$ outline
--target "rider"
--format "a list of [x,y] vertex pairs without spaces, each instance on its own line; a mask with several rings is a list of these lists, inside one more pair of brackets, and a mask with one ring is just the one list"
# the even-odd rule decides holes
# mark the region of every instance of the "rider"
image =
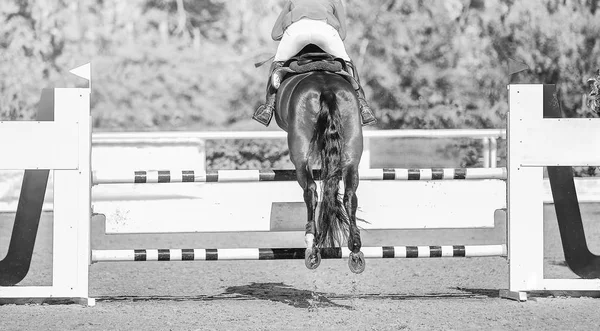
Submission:
[[[360,86],[359,76],[356,69],[346,52],[343,41],[346,37],[346,23],[345,10],[340,0],[288,0],[274,25],[272,32],[272,40],[281,40],[271,66],[269,76],[276,80],[281,78],[272,73],[282,66],[286,60],[297,54],[302,48],[309,44],[315,44],[328,53],[345,61],[350,72]],[[267,92],[266,103],[258,107],[252,118],[264,125],[268,126],[272,117],[275,106],[276,92],[279,82],[276,82],[274,88],[270,78],[267,85]],[[373,124],[377,121],[366,101],[364,91],[359,87],[357,94],[359,102],[362,124],[367,125]]]

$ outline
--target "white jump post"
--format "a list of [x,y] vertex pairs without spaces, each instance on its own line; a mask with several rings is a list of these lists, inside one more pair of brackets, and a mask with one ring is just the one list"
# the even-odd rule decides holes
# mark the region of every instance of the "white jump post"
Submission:
[[589,119],[543,118],[544,85],[538,84],[509,85],[508,144],[508,247],[509,273],[509,291],[501,291],[501,296],[519,300],[525,300],[527,291],[600,291],[600,279],[545,279],[543,269],[544,248],[543,205],[543,166],[577,166],[600,165],[600,153],[597,153],[600,142],[600,119]]
[[[91,143],[90,88],[55,88],[54,93],[54,121],[42,121],[0,122],[0,154],[2,158],[0,170],[45,169],[53,170],[54,186],[54,213],[52,272],[52,286],[12,286],[0,287],[0,299],[18,302],[44,302],[48,300],[63,299],[93,305],[95,301],[88,296],[88,268],[90,261],[91,173]],[[72,70],[75,75],[90,79],[90,64]]]

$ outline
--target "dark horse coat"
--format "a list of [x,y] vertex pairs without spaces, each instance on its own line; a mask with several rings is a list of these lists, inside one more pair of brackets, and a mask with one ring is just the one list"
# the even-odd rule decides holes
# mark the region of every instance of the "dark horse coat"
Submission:
[[[288,133],[288,144],[291,160],[296,169],[297,179],[304,192],[304,198],[307,208],[306,240],[307,244],[307,266],[309,266],[309,257],[323,247],[330,247],[347,240],[349,249],[355,254],[360,254],[361,243],[359,230],[356,224],[356,212],[358,201],[355,193],[359,183],[358,169],[363,149],[363,138],[358,99],[354,88],[347,80],[336,74],[322,71],[316,71],[295,76],[283,82],[278,91],[275,119],[279,127]],[[316,212],[318,197],[317,189],[312,170],[315,161],[321,166],[322,200],[318,218]],[[350,267],[352,271],[357,272],[364,270],[364,259],[352,258]],[[344,183],[343,199],[340,199],[340,180]]]

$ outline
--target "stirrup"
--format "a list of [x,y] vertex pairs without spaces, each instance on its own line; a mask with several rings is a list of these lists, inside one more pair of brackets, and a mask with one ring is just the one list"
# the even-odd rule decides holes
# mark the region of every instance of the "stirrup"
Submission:
[[377,121],[371,109],[368,105],[365,99],[359,98],[360,108],[361,121],[363,126],[374,125]]
[[258,107],[252,117],[252,119],[253,119],[262,124],[266,126],[268,126],[273,116],[274,107],[267,104],[263,104]]

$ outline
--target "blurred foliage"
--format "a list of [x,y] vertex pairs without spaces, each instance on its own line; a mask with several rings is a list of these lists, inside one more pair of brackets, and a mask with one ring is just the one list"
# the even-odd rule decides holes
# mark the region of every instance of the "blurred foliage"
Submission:
[[[70,86],[83,83],[68,74],[67,70],[92,60],[93,78],[92,109],[95,129],[108,131],[263,129],[250,119],[253,110],[263,99],[268,65],[257,69],[252,64],[273,55],[277,44],[270,39],[270,31],[284,0],[120,0],[42,1],[6,0],[0,3],[0,86],[0,119],[31,119],[42,88],[49,86]],[[514,58],[526,62],[532,70],[515,75],[513,82],[557,84],[562,110],[567,117],[587,117],[592,115],[585,105],[586,80],[600,65],[600,17],[597,0],[443,0],[382,0],[372,1],[346,0],[349,28],[346,48],[358,67],[367,95],[380,120],[377,127],[384,129],[504,128],[507,109],[507,59]],[[255,161],[262,165],[269,160],[274,143],[267,142],[256,149],[266,155]],[[224,155],[252,148],[239,142],[235,148],[219,151]],[[477,157],[465,155],[465,164],[472,164]]]
[[207,169],[293,169],[293,165],[290,160],[287,144],[284,140],[261,140],[252,141],[246,140],[222,141],[215,141],[207,142]]

